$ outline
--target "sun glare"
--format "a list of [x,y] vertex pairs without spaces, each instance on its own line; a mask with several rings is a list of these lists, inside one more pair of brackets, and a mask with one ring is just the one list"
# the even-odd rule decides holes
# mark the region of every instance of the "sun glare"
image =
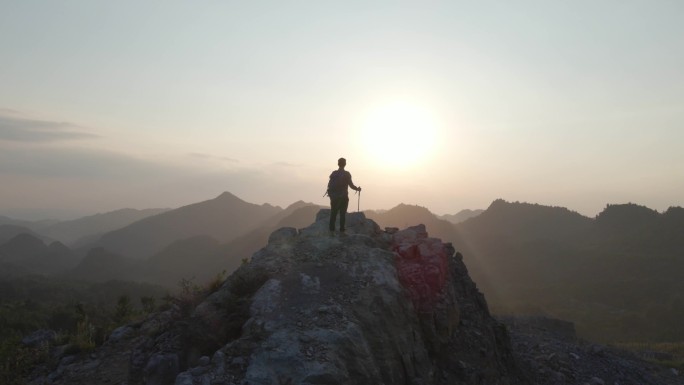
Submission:
[[369,156],[374,159],[382,166],[390,165],[403,168],[416,166],[427,158],[435,148],[437,126],[432,114],[427,110],[415,104],[404,102],[397,102],[385,105],[375,110],[368,116],[363,125],[361,134],[365,149]]

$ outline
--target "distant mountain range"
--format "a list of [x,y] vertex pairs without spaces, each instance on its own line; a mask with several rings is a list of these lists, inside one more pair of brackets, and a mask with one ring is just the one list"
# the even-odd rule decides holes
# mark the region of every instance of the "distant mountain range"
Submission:
[[[127,208],[105,213],[101,213],[73,220],[64,221],[48,220],[37,221],[33,222],[13,219],[5,216],[0,216],[0,228],[5,227],[9,225],[22,228],[23,233],[28,229],[32,233],[45,240],[51,239],[56,240],[73,247],[85,244],[89,239],[91,243],[105,233],[118,229],[145,218],[151,216],[170,210],[168,209],[149,209],[139,210]],[[2,231],[0,231],[0,244],[3,239]]]
[[[80,263],[78,267],[69,273],[69,278],[102,282],[111,279],[151,282],[173,288],[183,279],[193,280],[199,283],[205,282],[224,272],[229,273],[236,269],[257,250],[265,245],[271,232],[281,227],[303,227],[311,223],[320,207],[299,201],[281,210],[258,227],[247,233],[228,242],[222,242],[209,235],[197,235],[174,241],[147,258],[127,258],[100,247],[91,250],[87,257]],[[237,221],[241,220],[239,216],[229,216]]]
[[0,245],[12,239],[18,235],[23,234],[27,234],[39,239],[45,242],[52,242],[53,240],[49,238],[35,232],[28,227],[16,225],[5,224],[0,226]]
[[447,214],[439,216],[440,219],[443,219],[455,224],[461,223],[466,220],[478,216],[485,211],[481,209],[472,210],[468,209],[464,209],[455,214]]
[[[46,245],[43,240],[30,233],[20,233],[0,245],[0,262],[3,266],[0,276],[16,275],[20,272],[49,275],[63,272],[75,266],[78,260],[75,254],[67,247],[61,243],[56,241]],[[7,273],[12,270],[12,274]]]
[[497,312],[540,312],[575,321],[581,334],[596,340],[649,340],[670,341],[684,339],[684,209],[675,206],[662,213],[634,204],[608,205],[594,220],[563,208],[496,201],[481,215],[456,225],[455,246],[463,252],[469,269]]
[[426,208],[416,205],[400,204],[389,210],[380,212],[370,211],[365,212],[367,217],[374,220],[382,227],[397,227],[401,229],[418,224],[425,224],[430,235],[445,240],[451,240],[454,236],[454,224],[438,217]]
[[140,220],[125,227],[105,234],[89,247],[102,247],[115,253],[134,258],[142,259],[160,251],[172,242],[202,235],[209,236],[223,243],[228,242],[253,230],[261,225],[269,218],[279,213],[283,209],[266,204],[258,205],[246,202],[232,194],[226,192],[214,199],[193,204]]
[[598,340],[651,340],[670,341],[684,338],[684,208],[672,207],[662,213],[633,203],[608,205],[596,218],[589,218],[565,208],[506,201],[498,199],[478,215],[457,224],[450,224],[420,206],[401,205],[382,213],[368,212],[369,216],[383,226],[405,227],[409,223],[424,222],[430,234],[452,242],[455,248],[461,252],[474,280],[485,294],[491,308],[498,313],[540,313],[574,321],[582,335]]
[[11,225],[25,227],[30,229],[35,230],[49,226],[50,226],[60,222],[56,220],[27,221],[25,220],[19,220],[12,218],[0,215],[0,225]]
[[[652,340],[684,338],[684,238],[684,208],[673,207],[662,213],[634,204],[609,205],[595,218],[589,218],[565,208],[506,201],[498,199],[485,210],[438,217],[421,206],[401,204],[389,210],[366,212],[367,217],[374,220],[382,227],[404,227],[424,223],[430,235],[451,242],[463,255],[469,270],[496,313],[542,313],[574,321],[583,335],[601,339],[647,337]],[[172,210],[146,211],[125,214],[144,218],[104,234],[86,247],[73,250],[29,228],[9,224],[0,226],[0,277],[32,273],[63,274],[73,279],[99,281],[114,279],[144,281],[174,286],[183,278],[205,281],[225,270],[229,273],[266,243],[271,232],[285,226],[300,228],[312,223],[320,206],[299,201],[286,208],[248,203],[228,192],[216,198]],[[75,236],[77,227],[52,225],[52,235]],[[86,223],[103,217],[93,216],[73,223]]]
[[[303,227],[311,223],[320,207],[303,201],[296,202],[284,209],[266,204],[258,205],[248,203],[229,193],[225,193],[214,199],[171,210],[164,209],[134,210],[126,209],[50,225],[44,228],[52,235],[74,240],[88,231],[95,232],[129,222],[136,217],[143,218],[99,236],[88,235],[95,240],[71,250],[57,241],[46,247],[52,240],[26,227],[11,225],[0,225],[0,271],[14,276],[24,274],[56,274],[72,279],[102,282],[113,279],[152,282],[174,287],[182,279],[194,279],[200,282],[210,279],[223,271],[231,272],[255,251],[266,243],[271,232],[283,226]],[[57,243],[70,258],[56,258],[47,249],[57,247]]]
[[42,234],[60,241],[68,245],[73,245],[84,238],[97,236],[126,226],[145,218],[160,214],[170,209],[151,209],[139,210],[127,208],[105,213],[89,216],[74,220],[60,222],[37,230]]

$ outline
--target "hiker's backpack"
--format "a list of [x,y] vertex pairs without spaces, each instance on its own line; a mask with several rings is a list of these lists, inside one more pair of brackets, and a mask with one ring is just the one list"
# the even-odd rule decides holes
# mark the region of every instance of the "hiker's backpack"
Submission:
[[327,191],[327,195],[332,198],[339,197],[345,194],[347,190],[348,182],[347,172],[340,170],[336,170],[331,173],[328,184]]

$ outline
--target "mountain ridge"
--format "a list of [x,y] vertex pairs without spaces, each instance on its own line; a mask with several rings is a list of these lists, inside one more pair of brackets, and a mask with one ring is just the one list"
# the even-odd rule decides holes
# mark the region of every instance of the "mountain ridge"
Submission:
[[21,233],[6,242],[0,245],[0,262],[4,265],[3,269],[12,270],[14,271],[13,275],[20,271],[36,274],[56,274],[61,273],[76,265],[77,259],[73,252],[67,247],[58,241],[51,242],[48,246],[43,240],[30,233]]
[[[634,204],[610,204],[594,219],[565,208],[497,199],[480,215],[456,224],[441,219],[426,208],[417,205],[401,204],[389,210],[366,212],[369,219],[373,219],[383,227],[403,227],[408,223],[424,223],[430,234],[453,243],[465,256],[465,262],[472,276],[497,312],[527,313],[538,312],[574,321],[583,337],[601,340],[613,339],[664,340],[684,336],[684,314],[678,311],[678,298],[684,290],[681,280],[684,268],[681,257],[684,253],[684,209],[675,205],[662,213]],[[256,250],[268,242],[269,234],[280,226],[301,228],[310,222],[319,206],[298,201],[284,209],[270,205],[248,205],[274,213],[228,241],[222,241],[211,235],[186,233],[157,242],[157,250],[139,258],[133,273],[127,271],[122,278],[142,280],[160,270],[169,272],[164,278],[166,286],[175,284],[182,278],[196,277],[200,282],[209,279],[224,270],[229,272],[236,268]],[[168,269],[162,257],[143,268],[146,259],[156,254],[167,256],[170,261],[184,256],[190,260],[196,257],[196,265],[207,269],[191,269],[192,262],[184,268]],[[221,194],[218,204],[242,201],[231,194]],[[186,247],[194,242],[202,247],[203,252],[193,253]],[[233,223],[242,224],[242,216],[229,214]],[[24,270],[4,265],[15,274],[21,274]],[[88,273],[83,269],[84,278],[98,276],[98,272]],[[643,314],[659,314],[658,321]],[[204,235],[216,239],[218,243],[206,239],[202,241]],[[628,327],[635,318],[639,327]],[[95,270],[106,269],[90,263]],[[107,249],[111,254],[126,255]],[[608,328],[611,322],[619,326]],[[581,309],[592,309],[589,314]]]
[[[247,202],[228,192],[224,192],[216,198],[188,205],[137,221],[123,228],[104,234],[93,246],[103,247],[114,252],[138,259],[147,257],[160,250],[173,241],[198,235],[209,235],[221,242],[226,242],[246,233],[256,227],[269,217],[281,211],[280,207],[269,205],[258,205]],[[229,219],[233,217],[240,218],[241,222],[237,223]]]
[[4,224],[0,226],[0,245],[7,242],[18,235],[23,234],[29,234],[45,242],[53,242],[54,240],[50,238],[36,232],[27,227],[15,225]]
[[149,257],[130,261],[126,269],[110,269],[104,260],[101,266],[95,261],[90,261],[84,266],[79,266],[72,274],[82,280],[98,282],[111,279],[151,282],[171,288],[175,288],[182,279],[191,280],[199,284],[213,279],[224,271],[231,272],[237,268],[257,250],[268,242],[268,235],[279,227],[286,226],[303,227],[315,218],[315,212],[321,207],[302,201],[298,201],[272,216],[258,227],[246,234],[224,243],[209,235],[202,234],[174,240]]
[[39,231],[40,233],[60,241],[65,244],[70,245],[74,244],[83,238],[105,233],[126,226],[139,220],[159,214],[171,210],[169,209],[141,209],[124,208],[116,210],[87,216],[72,220],[62,221],[46,227],[42,227]]
[[454,214],[447,214],[439,216],[440,219],[446,220],[454,224],[460,223],[466,220],[479,215],[485,210],[481,209],[477,209],[473,210],[469,209],[464,209]]

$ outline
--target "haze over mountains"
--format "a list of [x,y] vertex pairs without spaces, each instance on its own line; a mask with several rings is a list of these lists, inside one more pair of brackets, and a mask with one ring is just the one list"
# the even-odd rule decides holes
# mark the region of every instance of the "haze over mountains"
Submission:
[[[246,202],[227,192],[216,198],[175,209],[132,210],[128,209],[84,218],[59,225],[52,224],[46,228],[53,234],[65,234],[72,239],[80,237],[73,250],[67,249],[73,258],[58,265],[51,261],[51,269],[32,267],[38,262],[25,260],[16,256],[25,255],[29,251],[14,251],[0,260],[6,273],[12,271],[13,276],[31,274],[57,274],[65,278],[98,282],[113,280],[131,280],[161,284],[167,287],[174,287],[183,279],[193,279],[202,282],[212,278],[224,271],[230,272],[237,267],[257,249],[266,243],[271,232],[283,226],[302,227],[308,225],[320,206],[298,201],[284,209],[267,204],[257,205]],[[4,224],[0,229],[3,241],[8,242],[20,234],[31,235],[35,240],[31,253],[36,254],[39,234],[25,227]],[[99,236],[96,231],[111,225],[117,220],[125,225]],[[15,244],[11,243],[5,248],[16,250]],[[43,237],[45,243],[51,242],[51,238]],[[143,218],[135,221],[136,216]],[[49,258],[45,252],[44,259]]]
[[49,238],[39,234],[27,227],[23,226],[5,224],[0,226],[0,244],[4,243],[21,234],[27,234],[47,242],[53,241]]
[[[170,209],[149,209],[139,210],[127,208],[105,213],[101,213],[72,220],[62,221],[51,220],[33,221],[28,221],[18,220],[3,216],[0,216],[0,228],[8,226],[13,226],[22,227],[28,229],[32,232],[39,233],[39,238],[46,240],[51,239],[58,240],[63,243],[70,246],[79,245],[79,243],[87,243],[89,239],[93,241],[103,234],[128,225],[137,221],[169,210]],[[9,230],[0,231],[0,241],[3,231]]]
[[469,209],[464,209],[455,214],[447,214],[439,216],[439,218],[446,220],[455,224],[460,223],[466,220],[479,215],[485,210],[481,209],[477,209],[473,210]]
[[[424,223],[431,235],[449,241],[462,253],[473,278],[496,312],[545,313],[577,322],[580,332],[593,338],[644,337],[663,340],[684,335],[684,285],[681,279],[684,274],[684,208],[674,207],[662,213],[634,204],[609,205],[595,218],[589,218],[565,208],[496,200],[485,210],[438,217],[424,207],[403,204],[386,211],[366,211],[366,216],[384,227],[403,227]],[[124,211],[72,221],[72,226],[52,224],[50,234],[74,239],[81,234],[75,229],[102,229],[97,219],[144,217],[104,234],[96,240],[73,250],[27,227],[0,225],[0,276],[34,274],[57,275],[74,279],[101,282],[113,279],[143,281],[173,287],[182,279],[208,280],[225,270],[228,274],[266,243],[271,232],[281,227],[303,228],[313,221],[319,206],[299,201],[286,208],[249,203],[229,193],[224,193],[216,198],[171,210]]]
[[142,258],[147,257],[174,241],[188,238],[199,235],[208,235],[221,242],[227,242],[256,228],[266,219],[275,215],[283,209],[266,204],[260,205],[248,203],[227,192],[214,199],[189,205],[138,221],[130,225],[103,235],[94,245],[135,258]]
[[15,236],[4,243],[0,244],[0,277],[10,277],[20,275],[25,275],[29,273],[50,275],[59,273],[74,266],[78,261],[76,255],[67,247],[61,243],[56,241],[46,245],[40,238],[28,233],[23,233]]
[[72,245],[80,241],[85,243],[87,240],[128,225],[142,219],[168,211],[170,209],[151,209],[137,210],[128,208],[101,214],[97,214],[73,220],[59,222],[47,227],[37,229],[43,234],[52,238],[57,239],[68,245]]
[[491,308],[497,313],[542,313],[574,321],[582,335],[597,340],[648,340],[669,341],[684,338],[684,250],[684,208],[673,207],[662,213],[632,203],[609,205],[595,218],[589,218],[565,208],[496,200],[482,214],[450,227],[446,222],[420,206],[400,205],[386,212],[367,214],[383,226],[403,226],[413,218],[419,218],[435,236],[452,241],[456,249],[461,251],[472,276],[486,296]]

